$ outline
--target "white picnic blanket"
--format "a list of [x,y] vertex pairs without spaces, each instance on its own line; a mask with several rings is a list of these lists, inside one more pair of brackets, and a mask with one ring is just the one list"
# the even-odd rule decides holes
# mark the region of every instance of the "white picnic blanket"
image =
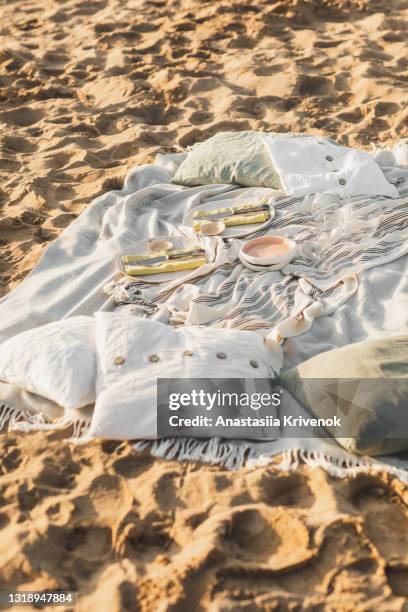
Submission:
[[[392,168],[384,170],[398,187],[399,199],[367,198],[355,201],[365,215],[379,217],[375,236],[365,240],[364,231],[357,244],[349,244],[340,237],[329,245],[323,265],[312,267],[300,256],[280,272],[251,272],[237,262],[238,240],[209,239],[206,245],[214,257],[204,270],[191,272],[182,282],[176,281],[154,286],[121,280],[115,264],[118,255],[143,239],[160,236],[179,236],[189,232],[180,226],[187,212],[207,201],[214,202],[215,208],[245,194],[250,198],[254,191],[229,185],[185,188],[169,183],[184,154],[159,156],[155,164],[137,167],[127,176],[123,190],[103,194],[52,243],[30,275],[12,292],[0,300],[0,343],[21,331],[75,315],[92,315],[98,310],[134,309],[135,316],[151,316],[168,324],[209,325],[252,330],[277,340],[281,337],[291,338],[284,346],[284,368],[328,348],[361,339],[368,328],[375,338],[388,330],[382,293],[390,283],[386,272],[399,262],[405,262],[408,249],[408,171]],[[335,445],[322,440],[289,440],[259,443],[230,442],[227,448],[219,441],[200,443],[193,441],[158,441],[157,454],[218,461],[223,456],[227,465],[239,465],[245,453],[253,458],[270,457],[284,450],[293,454],[295,449],[307,451],[310,457],[326,456],[328,444],[333,460],[346,454]],[[263,190],[275,207],[276,216],[256,235],[281,232],[300,243],[313,234],[315,221],[305,197],[288,197],[281,192]],[[406,304],[406,294],[391,273],[393,285],[393,315],[390,319],[394,327]],[[350,300],[361,299],[361,289],[357,292],[356,274],[363,279],[375,278],[375,285],[367,284],[373,307],[368,313],[366,302],[347,309]],[[329,327],[341,314],[343,327]],[[407,332],[406,322],[402,321],[395,333]],[[353,458],[347,457],[350,464],[357,465]],[[328,325],[330,333],[320,333]]]

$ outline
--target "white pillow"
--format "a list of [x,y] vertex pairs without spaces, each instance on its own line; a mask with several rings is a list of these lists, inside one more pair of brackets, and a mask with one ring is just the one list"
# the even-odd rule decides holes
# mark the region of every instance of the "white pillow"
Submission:
[[267,378],[275,376],[271,364],[271,353],[264,343],[263,338],[254,332],[194,326],[184,326],[176,329],[156,321],[136,318],[131,315],[103,312],[95,314],[96,324],[97,373],[97,399],[90,426],[89,437],[121,439],[157,438],[157,378]]
[[271,137],[265,134],[264,139],[267,146],[275,168],[278,173],[283,189],[289,194],[303,195],[328,192],[336,194],[342,198],[357,196],[371,195],[393,197],[398,197],[398,190],[388,182],[380,167],[369,153],[355,149],[333,144],[328,140],[315,137],[303,137],[288,139]]
[[393,153],[397,164],[401,166],[408,166],[408,139],[402,139],[397,142],[393,148]]
[[76,409],[95,402],[96,361],[95,356],[95,323],[93,317],[79,316],[50,323],[18,334],[0,345],[0,380],[17,385],[25,390],[42,396],[53,401],[66,409]]

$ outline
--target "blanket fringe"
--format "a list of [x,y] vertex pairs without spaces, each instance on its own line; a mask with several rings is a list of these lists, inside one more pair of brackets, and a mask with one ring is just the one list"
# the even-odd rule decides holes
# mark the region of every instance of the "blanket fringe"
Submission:
[[3,431],[9,424],[12,420],[17,420],[23,416],[23,411],[17,409],[9,406],[5,404],[0,404],[0,431]]
[[[252,444],[245,442],[236,442],[215,438],[204,440],[189,438],[165,438],[165,439],[137,441],[134,445],[135,450],[139,452],[149,451],[153,456],[169,460],[192,461],[219,465],[231,470],[237,470],[244,467],[253,468],[270,465],[280,471],[294,471],[303,463],[313,468],[320,467],[332,476],[342,478],[364,472],[378,473],[384,471],[398,478],[404,483],[408,483],[408,470],[361,457],[342,456],[297,448],[288,449],[278,455],[267,455],[254,449]],[[41,430],[52,431],[72,426],[73,430],[69,440],[75,442],[86,441],[90,423],[88,419],[65,416],[53,421],[44,417],[41,413],[35,415],[4,404],[0,404],[0,432],[6,428],[10,431],[36,431]]]
[[166,438],[164,439],[139,441],[134,444],[134,448],[139,452],[149,451],[153,456],[160,458],[186,461],[200,461],[216,465],[220,465],[232,470],[237,470],[245,464],[245,456],[250,450],[250,444],[243,444],[238,447],[232,443],[218,438],[213,438],[206,440],[202,440],[190,438]]
[[90,425],[90,420],[78,417],[69,417],[65,415],[57,420],[48,419],[41,413],[35,414],[22,410],[14,408],[3,403],[0,407],[0,431],[4,430],[7,426],[8,431],[21,431],[23,432],[44,430],[49,431],[63,429],[70,426],[74,429],[70,439],[77,440],[86,435]]
[[296,449],[301,461],[314,468],[319,466],[332,476],[341,478],[349,476],[355,476],[360,473],[365,473],[369,472],[374,474],[382,472],[386,472],[396,477],[404,483],[408,483],[408,469],[398,468],[388,464],[378,462],[373,459],[369,459],[357,456],[348,458],[347,459],[313,451],[304,451],[300,449]]
[[408,483],[408,470],[403,469],[362,457],[342,457],[331,454],[297,448],[289,449],[275,455],[268,455],[259,452],[249,443],[236,443],[216,438],[205,440],[200,440],[188,438],[169,438],[159,440],[139,441],[134,444],[135,450],[139,452],[150,452],[153,456],[169,460],[196,461],[222,466],[232,470],[237,470],[244,467],[253,468],[269,465],[280,471],[295,471],[302,463],[314,468],[320,467],[332,476],[342,478],[368,472],[375,473],[386,472],[395,476],[404,483]]

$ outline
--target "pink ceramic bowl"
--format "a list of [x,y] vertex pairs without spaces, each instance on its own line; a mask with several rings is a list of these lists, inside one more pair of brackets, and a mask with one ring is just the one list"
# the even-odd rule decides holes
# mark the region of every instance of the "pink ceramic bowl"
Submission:
[[240,254],[240,258],[254,265],[273,265],[281,263],[285,265],[294,258],[296,251],[296,243],[293,241],[282,236],[274,235],[276,236],[264,236],[250,240],[243,245]]

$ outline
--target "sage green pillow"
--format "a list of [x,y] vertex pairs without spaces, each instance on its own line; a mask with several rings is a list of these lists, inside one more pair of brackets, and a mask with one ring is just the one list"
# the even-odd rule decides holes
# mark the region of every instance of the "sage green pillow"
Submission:
[[[263,140],[261,132],[251,131],[238,131],[236,132],[222,132],[218,133],[204,142],[193,145],[186,158],[181,164],[172,180],[173,183],[188,186],[193,186],[213,184],[237,184],[250,187],[266,187],[274,189],[281,189],[279,176],[274,167],[268,150]],[[284,137],[305,136],[305,134],[286,133],[275,136]]]
[[281,384],[302,404],[305,409],[316,417],[328,419],[337,416],[341,421],[341,427],[327,427],[328,430],[344,448],[355,453],[369,455],[389,454],[408,450],[408,336],[399,336],[379,340],[355,343],[316,355],[281,375]]

